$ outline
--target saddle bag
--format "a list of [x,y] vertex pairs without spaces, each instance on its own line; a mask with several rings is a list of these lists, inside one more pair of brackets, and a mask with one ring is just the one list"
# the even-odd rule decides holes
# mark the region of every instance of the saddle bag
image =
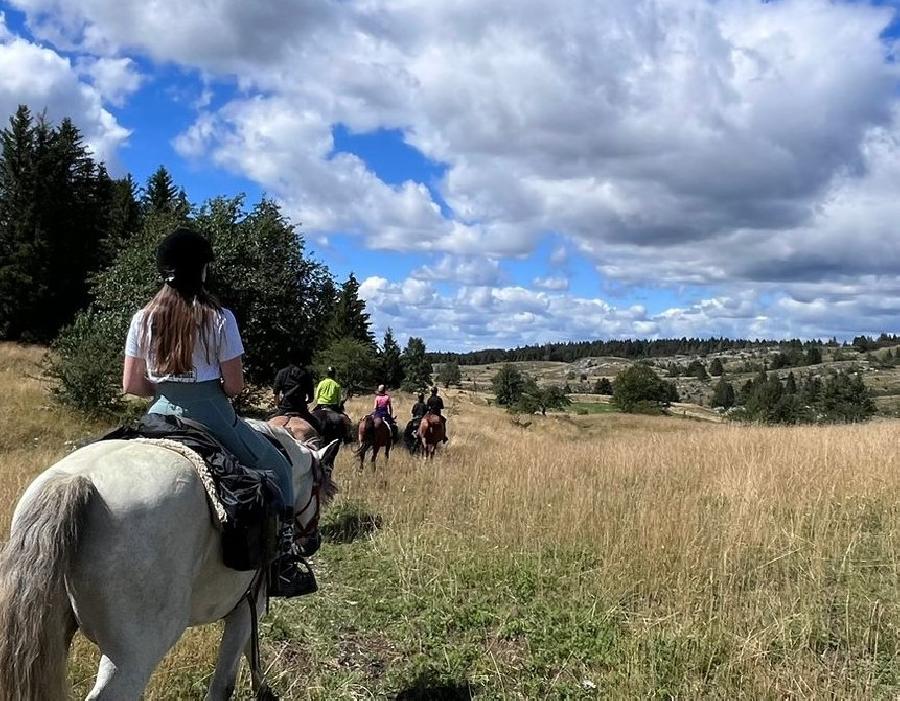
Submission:
[[271,499],[266,496],[261,480],[255,478],[262,475],[249,470],[244,474],[230,476],[227,490],[220,490],[220,499],[224,497],[232,502],[225,507],[228,518],[223,525],[222,535],[223,557],[224,564],[229,568],[241,571],[256,570],[269,565],[274,559],[278,551],[278,535],[280,527],[279,512],[273,506]]
[[275,475],[271,471],[250,469],[242,464],[228,451],[200,424],[182,417],[147,414],[132,426],[123,426],[103,436],[99,440],[143,438],[174,440],[198,454],[203,459],[214,485],[216,497],[224,512],[224,519],[220,519],[224,564],[231,569],[249,571],[268,566],[274,559],[278,551],[278,534],[284,505]]

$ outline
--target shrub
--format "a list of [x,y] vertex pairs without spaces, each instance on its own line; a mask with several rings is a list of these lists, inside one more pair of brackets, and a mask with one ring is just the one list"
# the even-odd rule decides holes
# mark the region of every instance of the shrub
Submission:
[[79,315],[71,325],[63,329],[53,345],[46,369],[47,375],[56,381],[52,392],[61,402],[92,415],[107,415],[120,411],[123,405],[120,389],[122,368],[121,355],[128,323],[123,326],[120,318],[91,311]]

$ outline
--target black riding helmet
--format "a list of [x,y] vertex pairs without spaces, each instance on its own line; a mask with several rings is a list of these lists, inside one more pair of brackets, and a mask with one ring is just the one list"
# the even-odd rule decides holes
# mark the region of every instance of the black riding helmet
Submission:
[[160,273],[168,284],[183,291],[196,293],[202,285],[202,277],[205,266],[213,261],[215,257],[210,243],[205,237],[193,230],[185,227],[179,227],[165,238],[157,248],[157,266]]

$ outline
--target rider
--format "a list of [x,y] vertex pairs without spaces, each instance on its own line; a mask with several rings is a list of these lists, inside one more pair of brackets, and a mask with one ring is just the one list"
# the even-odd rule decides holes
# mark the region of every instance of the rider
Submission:
[[315,402],[318,408],[330,409],[338,413],[343,413],[341,396],[342,388],[335,379],[336,371],[332,365],[327,368],[327,377],[320,381],[317,386],[315,392]]
[[397,441],[397,427],[393,412],[390,395],[387,393],[385,385],[382,384],[378,386],[374,402],[374,407],[373,416],[379,417],[388,424],[391,430],[393,440]]
[[412,407],[411,414],[412,420],[416,422],[416,426],[428,412],[428,407],[425,402],[424,393],[420,392],[417,397],[417,403]]
[[404,439],[409,446],[415,440],[422,418],[427,414],[428,409],[425,403],[423,393],[418,393],[417,402],[412,408],[411,413],[411,418],[406,427],[404,434]]
[[309,593],[312,575],[299,568],[292,552],[294,499],[291,464],[273,445],[237,416],[229,400],[241,392],[244,386],[242,359],[244,349],[235,316],[204,289],[208,266],[214,259],[212,247],[206,238],[189,228],[179,227],[162,241],[157,250],[157,264],[165,283],[149,303],[133,316],[127,336],[123,374],[123,388],[126,393],[155,398],[149,413],[180,416],[200,423],[246,466],[259,470],[271,470],[276,473],[284,505],[281,556],[275,566],[275,580],[285,586],[279,590],[276,584],[272,593],[276,595],[292,590],[294,594]]
[[431,395],[428,400],[427,403],[428,412],[437,416],[440,418],[443,424],[444,434],[443,442],[446,443],[448,439],[446,424],[447,424],[446,418],[442,414],[444,407],[443,399],[438,394],[438,388],[434,385],[431,389]]
[[314,392],[312,376],[308,370],[301,365],[291,363],[277,373],[273,387],[274,399],[280,415],[297,416],[304,419],[316,432],[321,434],[321,427],[319,421],[309,412],[308,403],[313,400]]

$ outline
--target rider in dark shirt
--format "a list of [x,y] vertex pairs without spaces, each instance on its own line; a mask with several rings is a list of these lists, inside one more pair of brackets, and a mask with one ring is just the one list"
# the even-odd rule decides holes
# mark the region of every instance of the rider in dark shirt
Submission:
[[307,404],[313,400],[314,390],[312,375],[306,368],[295,364],[291,364],[277,372],[273,387],[274,396],[280,415],[299,416],[308,422],[321,435],[321,426],[319,422],[310,412]]
[[447,426],[446,418],[442,414],[444,407],[443,399],[438,395],[438,391],[437,387],[432,387],[430,396],[427,403],[428,412],[440,417],[444,426],[444,437],[443,442],[446,443],[448,439],[447,432]]
[[419,421],[428,413],[428,407],[425,402],[423,393],[419,393],[417,403],[412,407],[411,414],[412,419]]

